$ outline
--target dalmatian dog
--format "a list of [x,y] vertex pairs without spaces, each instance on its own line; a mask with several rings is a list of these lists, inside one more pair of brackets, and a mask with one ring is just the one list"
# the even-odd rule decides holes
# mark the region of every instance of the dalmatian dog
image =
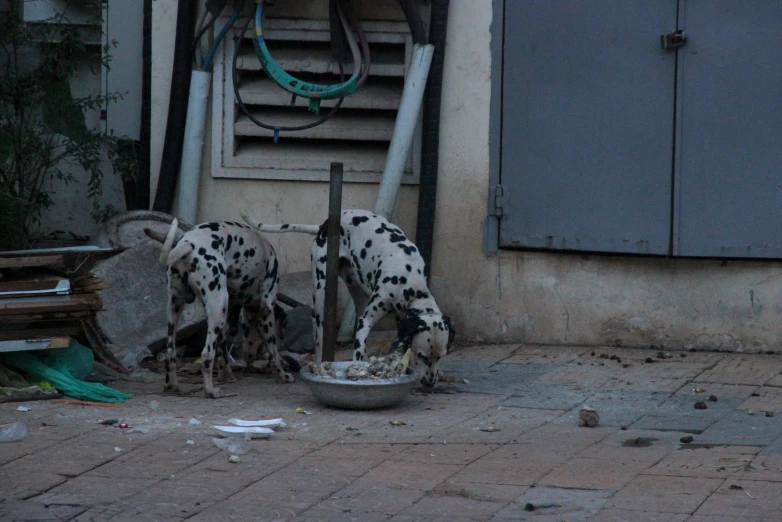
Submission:
[[[396,315],[398,332],[391,349],[404,352],[411,347],[423,386],[432,387],[437,383],[439,360],[449,352],[455,331],[448,317],[442,314],[429,289],[424,274],[424,262],[416,247],[400,229],[381,216],[364,210],[346,210],[342,212],[340,227],[339,274],[346,284],[354,301],[359,316],[354,344],[353,361],[365,360],[366,340],[373,326],[384,316],[392,313]],[[327,231],[326,222],[322,226],[293,224],[271,225],[261,224],[242,213],[242,218],[257,230],[270,233],[297,232],[317,235],[311,250],[314,314],[313,323],[317,354],[322,354],[326,269]]]
[[244,358],[248,365],[256,359],[260,348],[264,343],[281,382],[293,382],[293,375],[284,371],[277,347],[276,313],[279,276],[278,263],[274,249],[261,235],[245,225],[231,222],[210,222],[201,224],[186,232],[174,246],[178,230],[178,222],[175,218],[163,244],[159,262],[167,267],[168,285],[168,341],[166,355],[166,378],[164,391],[178,391],[176,368],[176,330],[184,305],[192,303],[198,298],[204,306],[208,328],[206,344],[201,354],[203,364],[204,392],[207,397],[219,398],[223,393],[213,386],[213,366],[216,354],[220,356],[218,380],[228,381],[231,377],[229,362],[227,337],[238,317],[237,309],[241,310],[244,329]]

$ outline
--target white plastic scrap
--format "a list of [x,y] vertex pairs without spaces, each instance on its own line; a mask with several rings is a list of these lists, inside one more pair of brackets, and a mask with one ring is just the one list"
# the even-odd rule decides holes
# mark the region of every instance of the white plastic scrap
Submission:
[[225,439],[215,438],[212,439],[214,445],[220,449],[228,452],[233,455],[241,455],[245,454],[251,450],[250,444],[242,438],[238,437],[230,437]]
[[19,406],[18,408],[17,406],[17,411],[23,412],[27,412],[31,411],[31,408],[27,406]]
[[261,427],[251,427],[229,426],[214,426],[212,427],[222,433],[231,435],[238,434],[243,434],[253,439],[262,439],[269,438],[274,431],[272,429]]
[[286,428],[287,426],[284,422],[282,418],[275,418],[277,419],[259,420],[254,421],[252,420],[230,419],[229,418],[228,422],[236,426],[243,427],[263,427],[268,428],[273,430],[279,428]]
[[195,418],[191,418],[189,421],[189,424],[193,426],[199,425],[203,423],[199,420]]

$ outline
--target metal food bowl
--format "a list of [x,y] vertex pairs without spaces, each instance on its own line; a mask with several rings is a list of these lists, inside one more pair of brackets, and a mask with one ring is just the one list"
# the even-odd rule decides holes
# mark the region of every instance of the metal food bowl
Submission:
[[[313,395],[318,401],[325,405],[337,408],[359,410],[377,409],[391,406],[400,402],[411,392],[417,380],[415,373],[409,368],[407,374],[393,378],[352,380],[341,378],[326,377],[315,375],[305,366],[300,371],[301,378],[308,384]],[[331,362],[333,370],[344,370],[355,362],[349,361],[343,362]]]

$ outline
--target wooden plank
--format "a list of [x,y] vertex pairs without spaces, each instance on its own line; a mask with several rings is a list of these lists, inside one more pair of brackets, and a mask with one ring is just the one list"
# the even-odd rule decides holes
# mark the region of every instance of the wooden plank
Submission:
[[97,311],[101,310],[103,306],[102,301],[98,295],[93,293],[87,294],[79,294],[63,296],[29,297],[6,299],[0,299],[0,316],[28,314],[63,312],[82,311]]
[[71,346],[71,341],[70,337],[37,337],[29,339],[17,340],[0,341],[0,353],[9,352],[52,349],[65,348]]
[[43,277],[37,277],[33,279],[25,279],[5,281],[0,282],[0,293],[9,292],[19,292],[41,290],[51,290],[55,289],[57,285],[63,278],[52,276],[45,276]]
[[74,337],[81,334],[81,327],[77,324],[74,325],[48,328],[39,326],[34,326],[27,328],[18,329],[0,330],[0,341],[19,340],[24,340],[39,337]]
[[0,324],[34,323],[36,322],[40,323],[57,322],[62,321],[86,319],[94,317],[95,311],[66,311],[64,312],[53,312],[9,315],[5,315],[0,314]]
[[44,255],[40,256],[14,257],[0,257],[0,268],[18,268],[33,267],[57,265],[63,264],[64,259],[64,255]]

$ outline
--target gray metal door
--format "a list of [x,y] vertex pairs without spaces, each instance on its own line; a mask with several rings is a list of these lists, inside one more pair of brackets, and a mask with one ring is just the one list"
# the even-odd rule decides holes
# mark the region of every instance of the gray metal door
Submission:
[[499,242],[501,247],[525,247],[650,254],[669,254],[671,222],[675,54],[661,51],[660,35],[676,28],[677,0],[570,1],[516,0],[505,2],[503,67],[501,181],[504,199]]
[[679,123],[677,127],[676,196],[674,219],[674,255],[734,257],[782,257],[782,56],[782,3],[766,0],[683,0],[679,24],[689,39],[679,51]]

